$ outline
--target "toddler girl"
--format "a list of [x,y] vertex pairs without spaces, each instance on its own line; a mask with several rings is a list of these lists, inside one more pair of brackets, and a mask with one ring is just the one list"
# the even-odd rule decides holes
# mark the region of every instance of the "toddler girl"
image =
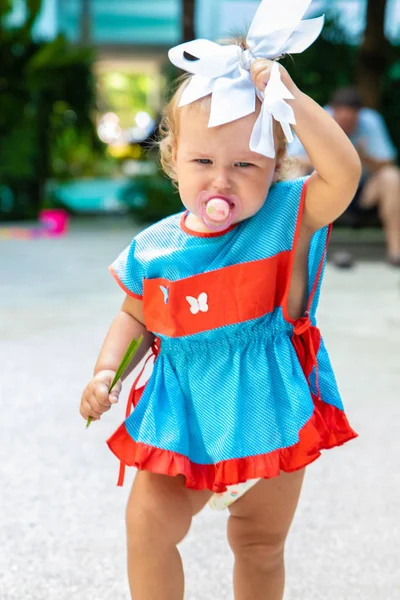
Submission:
[[[301,52],[314,41],[322,27],[321,19],[301,21],[311,0],[265,0],[260,6],[245,42],[223,46],[202,39],[176,47],[170,53],[171,61],[190,72],[166,109],[161,147],[162,164],[177,183],[185,212],[168,218],[139,233],[110,269],[127,296],[109,331],[95,367],[95,374],[82,395],[80,414],[97,419],[117,401],[121,382],[109,396],[108,389],[130,340],[145,335],[139,360],[151,346],[155,360],[152,375],[144,388],[132,387],[126,420],[107,442],[122,463],[138,468],[127,509],[128,563],[131,592],[133,600],[176,600],[184,598],[184,578],[178,546],[189,530],[192,518],[210,500],[215,507],[229,506],[228,539],[235,557],[234,586],[236,600],[282,600],[284,588],[284,545],[297,505],[306,466],[318,458],[321,450],[340,445],[356,436],[345,416],[329,359],[315,319],[331,224],[347,207],[356,191],[361,171],[357,153],[341,129],[325,111],[297,88],[287,71],[272,59],[286,52]],[[278,182],[285,149],[284,134],[291,138],[291,124],[316,169],[308,180]],[[129,417],[131,403],[136,407]]]

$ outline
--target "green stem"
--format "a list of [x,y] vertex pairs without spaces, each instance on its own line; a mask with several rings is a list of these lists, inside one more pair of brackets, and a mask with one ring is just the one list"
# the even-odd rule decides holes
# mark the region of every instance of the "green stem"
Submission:
[[[114,378],[109,389],[110,394],[112,390],[129,366],[138,350],[143,340],[143,334],[138,340],[134,339],[129,346],[118,368]],[[86,428],[87,429],[89,428],[93,420],[93,417],[89,417],[87,421]]]

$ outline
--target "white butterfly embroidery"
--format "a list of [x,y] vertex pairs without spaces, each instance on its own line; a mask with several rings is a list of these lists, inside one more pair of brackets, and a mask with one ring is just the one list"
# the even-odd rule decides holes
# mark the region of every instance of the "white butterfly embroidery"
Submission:
[[165,305],[166,304],[168,304],[169,300],[169,289],[163,286],[160,286],[160,288],[163,294],[164,298]]
[[206,293],[201,293],[197,299],[187,295],[186,299],[190,305],[190,310],[193,315],[197,315],[200,311],[205,313],[209,311],[208,301],[208,297]]

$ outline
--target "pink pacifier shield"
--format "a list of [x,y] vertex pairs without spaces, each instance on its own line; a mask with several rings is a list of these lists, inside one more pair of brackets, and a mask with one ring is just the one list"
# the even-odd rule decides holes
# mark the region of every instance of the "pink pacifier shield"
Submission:
[[237,196],[233,196],[226,197],[222,195],[213,195],[209,192],[204,192],[200,193],[196,201],[196,205],[197,213],[201,218],[207,227],[217,232],[223,231],[227,230],[238,217],[241,211],[241,204],[240,200]]

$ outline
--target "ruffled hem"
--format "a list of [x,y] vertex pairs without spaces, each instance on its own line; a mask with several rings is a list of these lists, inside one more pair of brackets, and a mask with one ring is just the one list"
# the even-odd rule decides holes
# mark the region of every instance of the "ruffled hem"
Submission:
[[203,490],[207,489],[216,493],[226,492],[228,486],[259,478],[271,478],[279,476],[281,471],[292,472],[303,468],[312,463],[321,455],[321,451],[341,445],[357,437],[357,433],[351,428],[344,412],[314,397],[315,410],[311,418],[299,433],[299,440],[295,445],[260,455],[223,461],[216,464],[199,464],[191,462],[186,456],[166,450],[153,447],[133,440],[123,423],[107,442],[108,446],[124,465],[136,467],[138,469],[171,476],[183,475],[186,480],[186,487],[190,489]]

